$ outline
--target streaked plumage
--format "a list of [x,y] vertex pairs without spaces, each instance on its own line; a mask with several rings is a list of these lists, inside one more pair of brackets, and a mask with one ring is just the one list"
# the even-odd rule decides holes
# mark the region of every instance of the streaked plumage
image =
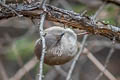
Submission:
[[[49,65],[59,65],[64,64],[69,61],[75,56],[78,51],[77,39],[77,35],[74,32],[74,31],[68,28],[65,29],[61,27],[53,26],[55,27],[51,27],[45,30],[46,35],[45,36],[47,51],[46,55],[45,53],[45,58],[44,62]],[[35,49],[35,53],[38,59],[40,59],[42,48],[41,40],[39,38],[36,42]]]

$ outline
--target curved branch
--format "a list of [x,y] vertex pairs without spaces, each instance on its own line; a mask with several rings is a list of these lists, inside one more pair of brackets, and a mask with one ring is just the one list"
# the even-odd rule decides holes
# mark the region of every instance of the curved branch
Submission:
[[[46,6],[46,11],[44,11],[44,10],[40,8],[40,4],[42,3],[38,2],[35,2],[37,3],[32,3],[28,5],[29,4],[17,4],[19,5],[13,4],[9,5],[9,7],[11,7],[17,12],[22,15],[26,17],[32,18],[36,18],[39,19],[40,17],[44,12],[47,13],[47,17],[46,18],[47,20],[57,22],[62,23],[66,25],[71,26],[74,28],[78,28],[82,30],[86,30],[88,32],[96,35],[100,35],[108,38],[112,40],[115,36],[115,40],[120,43],[120,28],[112,25],[106,24],[100,21],[96,21],[91,18],[90,17],[85,15],[81,15],[78,13],[76,13],[72,11],[61,9],[53,6],[47,5]],[[13,12],[3,7],[2,8],[0,11],[0,19],[10,18],[11,17],[16,16]]]

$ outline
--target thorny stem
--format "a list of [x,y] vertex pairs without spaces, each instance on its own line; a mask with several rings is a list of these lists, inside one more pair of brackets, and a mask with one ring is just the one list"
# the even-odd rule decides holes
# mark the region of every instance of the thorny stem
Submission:
[[[95,24],[91,24],[94,23],[90,17],[86,15],[81,16],[79,13],[76,13],[72,11],[62,9],[46,4],[46,11],[45,11],[42,9],[40,7],[41,2],[34,2],[36,3],[26,4],[21,4],[23,5],[19,4],[18,5],[16,4],[8,4],[9,6],[17,12],[21,14],[26,17],[34,19],[40,19],[40,15],[42,15],[42,11],[43,12],[47,13],[46,19],[50,21],[61,23],[65,24],[66,25],[74,27],[72,28],[77,28],[82,30],[86,30],[86,31],[95,35],[99,35],[109,38],[111,40],[114,38],[112,37],[116,37],[116,41],[120,43],[120,28],[118,26],[114,26],[109,24],[107,24],[101,21],[96,21],[96,23]],[[7,9],[2,6],[0,13],[0,19],[4,19],[16,16],[16,15],[13,14],[13,12]],[[38,10],[38,12],[35,11]]]

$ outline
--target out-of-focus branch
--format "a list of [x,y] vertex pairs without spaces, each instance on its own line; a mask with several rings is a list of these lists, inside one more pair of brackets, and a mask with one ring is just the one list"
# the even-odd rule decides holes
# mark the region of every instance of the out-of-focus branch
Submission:
[[106,1],[106,2],[115,4],[116,5],[120,6],[120,0],[103,0],[101,1]]
[[[15,43],[13,43],[12,48],[13,51],[17,58],[17,61],[20,67],[24,66],[21,56],[20,56]],[[25,76],[28,80],[32,80],[32,78],[29,72],[27,72]]]
[[64,71],[61,67],[62,66],[55,66],[55,70],[63,76],[66,77],[67,76],[67,72]]
[[66,79],[66,80],[70,80],[71,78],[72,73],[76,64],[76,63],[79,58],[81,54],[84,49],[85,43],[87,39],[88,35],[85,35],[81,44],[81,46],[79,43],[79,49],[80,49],[78,53],[75,57],[72,63],[67,76]]
[[[106,47],[110,48],[111,46],[110,42],[112,41],[99,40],[95,40],[93,41],[87,41],[88,44],[94,43],[94,44],[90,46],[94,46],[93,45],[100,47],[104,47],[102,48]],[[116,43],[118,44],[114,44],[114,48],[116,49],[120,49],[120,44]]]
[[1,60],[0,61],[0,73],[2,77],[3,80],[8,80],[8,76],[4,67]]
[[28,72],[33,68],[34,68],[34,67],[38,61],[37,61],[36,57],[33,57],[30,61],[25,64],[22,68],[18,70],[14,76],[9,79],[10,80],[19,80]]
[[103,76],[104,72],[106,69],[111,58],[115,50],[114,46],[115,42],[114,39],[111,46],[111,48],[105,61],[104,68],[105,69],[101,72],[100,73],[96,78],[95,80],[101,80],[99,79]]
[[[84,49],[84,46],[87,39],[88,35],[86,35],[84,36],[81,46],[79,43],[79,47],[80,49],[78,53],[74,59],[73,63],[72,64],[68,73],[68,75],[66,79],[66,80],[70,80],[72,73],[76,63],[79,58],[81,54]],[[96,12],[92,18],[94,20],[95,20],[94,22],[93,20],[93,24],[95,24],[97,16],[99,15],[99,14],[103,9],[106,3],[103,4],[103,5],[99,7],[99,8]]]
[[6,0],[0,0],[0,4],[1,3],[5,4],[6,2]]
[[[17,12],[22,15],[26,17],[33,18],[37,18],[39,19],[43,12],[46,12],[47,16],[46,20],[57,22],[62,23],[66,25],[71,26],[74,28],[78,28],[82,30],[86,30],[88,32],[96,35],[100,35],[108,38],[112,40],[114,36],[117,42],[120,42],[120,28],[112,25],[106,24],[100,21],[96,21],[95,25],[94,23],[93,25],[94,21],[93,23],[94,20],[93,20],[89,17],[85,15],[82,15],[82,17],[79,13],[75,13],[75,12],[62,9],[52,6],[48,5],[46,5],[46,11],[44,11],[44,10],[40,8],[40,4],[42,3],[37,2],[36,3],[32,3],[28,5],[29,4],[21,4],[15,5],[15,4],[10,6],[9,4],[9,6],[13,8]],[[11,17],[16,16],[13,12],[5,8],[2,8],[0,12],[0,19],[10,18]]]
[[87,56],[95,65],[101,72],[103,72],[106,77],[111,80],[118,80],[111,74],[113,73],[111,73],[107,70],[108,69],[104,70],[105,68],[93,55],[91,52],[90,53],[86,47],[83,52],[83,53],[87,55]]

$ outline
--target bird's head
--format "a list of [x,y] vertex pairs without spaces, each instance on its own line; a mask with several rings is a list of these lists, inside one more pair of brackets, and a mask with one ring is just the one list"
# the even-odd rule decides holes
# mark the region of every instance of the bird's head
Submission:
[[77,36],[75,32],[71,29],[70,28],[66,28],[55,26],[50,28],[49,28],[44,31],[48,34],[51,34],[55,36],[58,41],[59,42],[63,44],[66,44],[75,45],[77,41]]

